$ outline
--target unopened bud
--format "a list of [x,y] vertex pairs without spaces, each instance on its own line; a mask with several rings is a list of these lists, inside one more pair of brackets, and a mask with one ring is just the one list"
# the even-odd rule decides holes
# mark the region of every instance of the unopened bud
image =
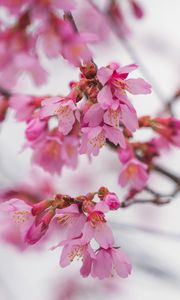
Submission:
[[109,190],[105,187],[101,187],[98,191],[98,196],[102,201],[106,195],[107,193],[108,195]]
[[52,202],[51,200],[44,200],[36,204],[34,204],[31,211],[33,216],[35,216],[41,213],[45,210],[51,206]]

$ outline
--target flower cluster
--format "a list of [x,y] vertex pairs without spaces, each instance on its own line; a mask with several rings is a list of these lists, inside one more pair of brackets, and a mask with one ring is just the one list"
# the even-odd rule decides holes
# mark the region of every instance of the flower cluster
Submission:
[[[5,221],[11,223],[12,226],[18,227],[24,241],[30,245],[37,243],[48,231],[50,224],[54,220],[58,225],[58,231],[62,227],[66,232],[65,240],[61,240],[59,244],[51,249],[61,246],[63,247],[60,260],[61,267],[65,267],[71,263],[75,257],[82,258],[82,264],[80,272],[83,277],[90,275],[103,279],[112,276],[114,268],[120,277],[126,278],[131,272],[131,263],[128,257],[120,248],[115,246],[115,242],[112,232],[105,219],[105,215],[108,211],[120,208],[121,204],[115,193],[109,192],[107,188],[102,187],[96,192],[74,198],[67,195],[56,194],[52,199],[40,201],[39,203],[32,205],[27,204],[22,200],[15,198],[1,204],[1,212],[5,217]],[[93,239],[99,246],[97,249],[93,249]],[[96,194],[99,201],[95,199]]]
[[[94,63],[91,63],[81,67],[81,79],[77,82],[72,82],[70,93],[65,97],[37,97],[31,96],[15,95],[10,98],[10,106],[16,110],[16,116],[18,120],[27,121],[26,135],[27,143],[33,150],[33,154],[32,161],[52,173],[59,173],[64,165],[74,168],[77,166],[77,162],[78,154],[98,155],[99,151],[108,141],[123,148],[126,148],[125,134],[122,130],[126,129],[131,133],[135,131],[138,127],[138,121],[135,109],[128,98],[128,93],[135,95],[138,94],[147,94],[151,92],[151,86],[141,78],[127,78],[130,72],[136,69],[137,65],[130,65],[122,67],[114,63],[102,68],[98,69]],[[55,124],[52,129],[51,124],[52,120]]]
[[[43,65],[42,64],[39,53],[39,46],[42,48],[45,54],[49,59],[57,57],[61,55],[73,65],[78,66],[83,62],[85,63],[90,62],[92,57],[91,52],[85,43],[97,42],[98,38],[95,34],[86,32],[78,32],[71,21],[68,11],[74,7],[75,5],[74,1],[63,1],[58,0],[54,1],[34,0],[15,1],[8,0],[10,1],[0,1],[0,7],[6,8],[8,13],[12,14],[15,18],[14,24],[4,23],[0,35],[0,52],[1,56],[0,61],[0,66],[1,70],[0,75],[0,82],[3,87],[9,88],[13,88],[19,74],[26,72],[31,76],[35,84],[38,85],[43,84],[47,79],[48,74]],[[61,16],[64,10],[64,20]]]
[[[28,228],[28,226],[24,229],[21,224],[27,225],[31,224],[32,218],[30,218],[29,209],[33,204],[38,203],[43,200],[55,193],[55,189],[53,183],[52,177],[48,174],[46,174],[40,169],[32,169],[32,170],[26,181],[24,181],[18,184],[15,184],[11,187],[5,188],[0,190],[0,202],[2,203],[0,206],[1,207],[0,212],[1,223],[0,232],[0,239],[14,246],[19,250],[23,250],[28,247],[24,240],[24,230]],[[26,213],[17,213],[22,211],[26,211]],[[10,200],[12,199],[19,199],[17,200]],[[30,222],[26,223],[28,219]]]
[[119,159],[123,166],[120,171],[119,178],[119,184],[123,187],[129,182],[130,189],[126,199],[133,199],[136,193],[140,192],[147,186],[147,182],[150,174],[154,169],[154,164],[156,158],[160,157],[162,150],[169,150],[171,145],[178,147],[180,146],[180,126],[179,120],[173,117],[161,118],[158,117],[153,119],[147,116],[139,118],[139,127],[149,127],[153,129],[159,136],[153,138],[146,142],[139,142],[127,141],[125,149],[117,148]]

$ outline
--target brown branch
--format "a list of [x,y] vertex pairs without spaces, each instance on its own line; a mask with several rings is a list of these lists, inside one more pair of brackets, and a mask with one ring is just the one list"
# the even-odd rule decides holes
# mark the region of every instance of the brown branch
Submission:
[[65,12],[64,15],[64,20],[68,20],[71,24],[73,27],[75,32],[78,32],[78,29],[75,22],[73,17],[71,13],[72,12]]
[[144,199],[136,199],[136,198],[131,200],[125,201],[124,200],[121,204],[121,207],[124,208],[126,208],[132,205],[137,204],[151,204],[159,206],[167,204],[171,202],[172,200],[173,199],[169,198],[165,200],[160,199],[160,198]]
[[3,96],[8,99],[10,96],[11,98],[11,94],[12,95],[10,91],[0,86],[0,94]]
[[154,168],[155,171],[161,174],[162,174],[170,179],[176,183],[179,187],[180,189],[180,177],[177,176],[173,174],[167,170],[157,165],[155,165]]

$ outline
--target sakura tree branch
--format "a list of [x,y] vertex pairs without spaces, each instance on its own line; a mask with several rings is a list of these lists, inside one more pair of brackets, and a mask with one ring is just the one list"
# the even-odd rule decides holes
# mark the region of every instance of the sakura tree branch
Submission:
[[10,96],[11,98],[11,94],[12,95],[10,91],[0,86],[0,94],[6,98],[7,100]]
[[154,170],[159,173],[162,174],[170,179],[176,183],[179,187],[180,189],[180,177],[177,176],[173,174],[169,171],[165,169],[160,166],[156,165],[154,165]]
[[163,200],[159,197],[155,198],[149,199],[136,199],[136,198],[131,200],[125,201],[122,202],[121,205],[122,208],[126,208],[132,205],[137,204],[154,204],[158,206],[164,205],[170,203],[172,199],[168,198],[170,199]]
[[78,29],[75,22],[71,12],[65,12],[64,15],[64,20],[68,20],[71,24],[73,27],[75,32],[78,32]]

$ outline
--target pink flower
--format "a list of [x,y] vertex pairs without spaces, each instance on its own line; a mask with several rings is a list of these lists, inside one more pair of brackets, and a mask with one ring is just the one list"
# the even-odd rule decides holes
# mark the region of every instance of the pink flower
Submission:
[[65,165],[74,169],[77,167],[78,161],[78,152],[79,142],[79,138],[73,135],[69,135],[64,137],[61,150],[61,156],[63,161]]
[[65,135],[69,133],[72,129],[73,125],[75,121],[74,111],[76,110],[76,107],[73,101],[69,99],[57,97],[52,97],[52,98],[42,101],[41,118],[45,118],[56,115],[58,117],[59,125],[59,131],[63,133]]
[[136,159],[131,159],[126,163],[120,172],[119,177],[119,183],[123,188],[129,181],[131,184],[131,186],[137,190],[139,190],[143,189],[146,184],[148,179],[147,166]]
[[2,239],[14,245],[23,250],[25,247],[25,236],[34,219],[31,213],[31,206],[27,204],[23,201],[19,199],[15,198],[12,199],[2,203],[0,206],[0,214],[1,222],[0,235],[1,239]]
[[63,166],[63,162],[61,156],[61,143],[57,139],[50,136],[48,138],[48,136],[40,142],[36,144],[35,143],[33,147],[34,149],[32,158],[32,162],[41,166],[44,170],[49,172],[53,174],[56,173],[60,173]]
[[47,122],[43,120],[39,120],[39,118],[38,116],[34,118],[29,121],[25,133],[27,140],[32,141],[37,139],[41,134],[47,130]]
[[173,144],[178,147],[180,147],[180,120],[177,119],[173,117],[165,118],[161,118],[159,117],[152,121],[152,125],[151,125],[154,130],[160,134],[166,139]]
[[114,97],[119,100],[126,100],[127,102],[127,98],[126,91],[127,91],[134,95],[139,94],[149,94],[151,91],[151,86],[141,78],[133,79],[127,79],[129,73],[136,69],[137,65],[133,64],[125,66],[126,67],[121,67],[120,68],[118,64],[111,64],[107,67],[103,67],[98,70],[97,75],[98,78],[101,83],[104,87],[101,90],[98,95],[98,99],[99,103],[101,103],[102,108],[107,108],[116,105],[117,108],[117,101],[114,101]]
[[16,95],[11,96],[10,101],[9,99],[10,104],[10,108],[11,106],[16,112],[16,117],[18,121],[28,121],[30,120],[35,109],[39,107],[41,102],[41,98],[39,97],[35,97],[35,96],[15,94]]
[[106,139],[106,138],[114,144],[117,145],[119,144],[121,147],[125,147],[125,140],[121,129],[112,127],[110,126],[105,125],[101,126],[93,127],[85,127],[80,130],[83,132],[82,141],[80,149],[80,154],[87,153],[88,155],[92,154],[94,155],[98,155],[100,148],[101,148],[105,145]]
[[77,137],[72,135],[70,136],[62,136],[59,131],[56,129],[49,132],[44,132],[37,140],[33,140],[29,145],[33,150],[32,162],[41,166],[44,170],[49,172],[53,174],[60,174],[63,166],[66,165],[72,168],[76,168],[77,164],[78,153],[78,149],[79,141]]
[[72,31],[69,35],[64,38],[62,48],[62,53],[63,57],[69,61],[71,63],[76,66],[80,66],[81,62],[85,63],[85,64],[90,62],[92,57],[90,50],[88,48],[85,43],[92,40],[90,34],[80,34]]
[[63,209],[58,210],[56,215],[58,224],[65,225],[66,225],[67,233],[67,239],[71,239],[79,237],[81,235],[83,227],[85,223],[87,218],[84,213],[80,212],[78,206],[75,204],[73,204],[68,207]]
[[120,277],[125,278],[131,273],[132,266],[129,258],[126,253],[125,253],[120,249],[116,248],[111,248],[105,249],[101,248],[99,249],[96,255],[96,259],[93,260],[91,275],[94,277],[97,277],[102,280],[102,279],[111,277],[113,272],[113,269],[115,269],[117,273]]
[[87,277],[90,273],[91,272],[92,260],[95,256],[93,251],[90,245],[88,244],[83,244],[81,241],[81,239],[74,239],[70,240],[69,242],[69,240],[62,242],[61,241],[61,245],[64,245],[61,256],[60,261],[60,266],[64,268],[65,267],[69,265],[74,259],[75,257],[82,258],[83,263],[81,268],[80,271],[80,272],[83,277]]
[[126,148],[124,149],[119,148],[118,155],[120,160],[123,164],[127,163],[130,159],[134,158],[134,155],[133,150],[130,144],[127,143],[126,146]]
[[116,194],[114,193],[109,192],[109,193],[106,194],[103,200],[105,204],[107,204],[110,210],[115,210],[119,208],[120,206],[120,202]]
[[87,2],[83,2],[81,6],[80,4],[80,13],[78,8],[78,19],[80,22],[80,29],[83,31],[88,32],[86,31],[91,32],[98,35],[98,38],[100,38],[100,40],[104,40],[108,38],[110,33],[110,29],[107,21],[104,15],[94,7],[93,7],[92,3]]
[[107,248],[112,246],[114,242],[114,240],[111,229],[106,225],[106,221],[104,217],[104,213],[101,211],[97,209],[99,209],[98,204],[96,204],[93,210],[88,214],[88,218],[82,230],[83,235],[82,238],[82,242],[85,243],[89,243],[93,237],[99,245],[104,248],[107,249]]

